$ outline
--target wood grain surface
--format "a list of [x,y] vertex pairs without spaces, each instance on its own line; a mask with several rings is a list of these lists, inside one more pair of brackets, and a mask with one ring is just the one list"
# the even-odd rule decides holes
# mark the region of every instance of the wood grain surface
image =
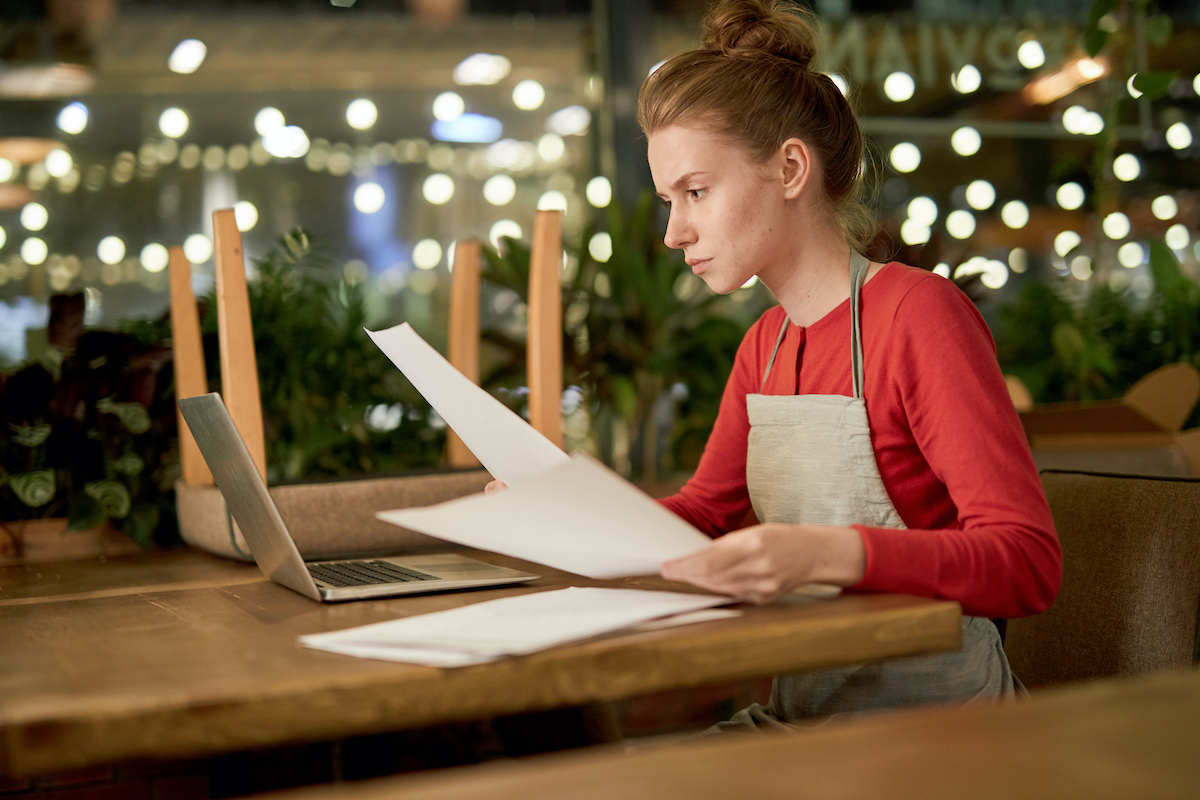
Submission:
[[[169,252],[170,314],[174,378],[177,399],[208,393],[208,384],[199,319],[192,283],[192,270],[182,247],[175,246]],[[211,473],[178,407],[176,411],[178,429],[182,480],[189,485],[210,485],[214,483]]]
[[278,795],[279,800],[479,800],[545,800],[549,798],[646,800],[750,797],[795,800],[811,798],[918,800],[1004,798],[1181,800],[1200,796],[1200,674],[1190,671],[1125,682],[1097,682],[1041,694],[1028,701],[894,712],[866,718],[830,722],[788,736],[733,735],[627,753],[611,748],[449,770],[426,777],[400,777],[353,785],[327,786]]
[[958,648],[962,640],[958,604],[893,595],[845,596],[820,601],[807,598],[746,610],[742,617],[655,631],[617,635],[480,666],[450,670],[350,658],[301,648],[297,636],[446,609],[510,595],[580,585],[690,590],[657,578],[593,581],[490,553],[471,553],[481,559],[542,574],[538,581],[521,586],[328,605],[319,604],[263,578],[256,567],[189,551],[0,569],[0,737],[0,775],[23,776],[137,758],[180,758],[287,743],[324,740],[554,707],[605,701],[660,690]]
[[249,302],[241,237],[237,227],[233,208],[213,211],[214,250],[219,336],[219,351],[221,374],[221,393],[225,404],[261,476],[266,480],[266,463],[264,433],[255,344]]
[[[481,243],[474,239],[465,239],[457,242],[454,249],[448,336],[448,361],[473,383],[479,384],[481,268]],[[480,466],[479,461],[452,428],[448,433],[446,448],[448,462],[452,467],[472,468]]]
[[563,381],[561,270],[563,254],[561,235],[561,212],[556,210],[539,210],[536,214],[530,254],[529,297],[527,341],[527,378],[529,389],[528,401],[531,425],[558,446],[564,446],[561,406]]

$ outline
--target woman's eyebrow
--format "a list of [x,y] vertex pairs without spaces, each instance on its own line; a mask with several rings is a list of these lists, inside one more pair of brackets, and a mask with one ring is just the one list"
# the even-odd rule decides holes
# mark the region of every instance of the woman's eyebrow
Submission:
[[670,188],[677,189],[684,185],[696,176],[706,174],[701,171],[692,171],[681,176],[674,182]]

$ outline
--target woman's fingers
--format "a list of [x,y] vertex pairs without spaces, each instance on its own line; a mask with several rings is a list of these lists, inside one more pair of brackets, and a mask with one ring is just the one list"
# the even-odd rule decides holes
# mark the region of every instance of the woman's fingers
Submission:
[[704,551],[664,563],[661,574],[664,578],[686,582],[704,589],[761,604],[772,602],[789,588],[788,567],[796,566],[780,558],[780,542],[762,525],[722,536]]
[[499,480],[493,480],[486,485],[484,489],[484,494],[506,490],[507,488],[506,484]]

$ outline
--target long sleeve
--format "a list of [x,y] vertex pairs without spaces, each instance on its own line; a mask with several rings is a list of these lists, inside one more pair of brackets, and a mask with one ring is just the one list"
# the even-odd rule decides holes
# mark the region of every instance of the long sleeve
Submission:
[[[953,284],[931,277],[914,285],[896,308],[885,357],[889,362],[894,402],[882,404],[903,415],[924,465],[949,496],[957,514],[944,526],[898,530],[860,527],[866,548],[867,570],[859,589],[893,591],[957,600],[969,614],[1014,618],[1044,611],[1056,596],[1061,578],[1061,552],[1045,497],[1017,415],[1009,399],[986,325],[970,301]],[[888,488],[899,511],[921,500],[929,484],[893,468]]]
[[[908,529],[889,529],[859,526],[866,550],[866,574],[856,590],[898,592],[959,601],[972,616],[1015,617],[1041,612],[1055,599],[1061,577],[1061,553],[1044,494],[1017,416],[1008,397],[987,326],[970,301],[950,282],[931,274],[892,263],[867,282],[862,297],[865,398],[876,460],[888,494]],[[765,387],[760,386],[783,315],[782,308],[769,310],[745,337],[723,397],[719,417],[695,475],[677,496],[663,500],[666,506],[712,536],[737,528],[750,506],[745,483],[746,450],[749,428],[744,399],[747,393],[852,395],[849,359],[849,311],[848,302],[804,330],[789,329]]]

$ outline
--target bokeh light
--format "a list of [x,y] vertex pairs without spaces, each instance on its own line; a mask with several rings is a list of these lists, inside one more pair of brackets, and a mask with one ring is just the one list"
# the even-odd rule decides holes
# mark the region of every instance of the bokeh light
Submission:
[[903,173],[910,173],[919,167],[921,160],[921,151],[914,143],[903,142],[894,146],[890,153],[890,162],[897,171]]
[[494,206],[503,206],[512,201],[516,192],[516,183],[512,177],[503,174],[490,176],[483,186],[483,194],[486,201]]

